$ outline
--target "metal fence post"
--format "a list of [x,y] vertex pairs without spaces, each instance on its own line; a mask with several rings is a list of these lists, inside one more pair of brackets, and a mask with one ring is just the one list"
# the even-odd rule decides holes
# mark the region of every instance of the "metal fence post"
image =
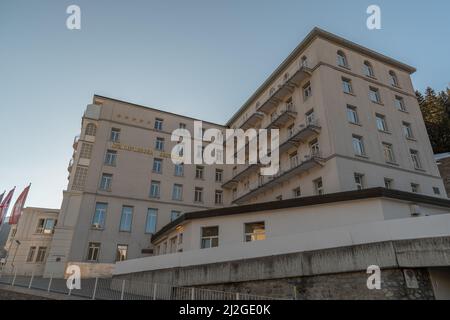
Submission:
[[238,293],[236,293],[236,300],[240,300],[240,294]]
[[157,287],[157,283],[154,283],[153,294],[153,300],[156,300]]
[[195,287],[191,288],[191,300],[195,300],[195,288],[193,288]]
[[34,271],[33,269],[30,280],[28,287],[30,289],[31,288],[34,277]]
[[17,269],[15,269],[14,272],[13,280],[12,281],[11,286],[14,286],[17,274]]
[[294,300],[297,300],[297,286],[295,286],[293,287],[294,293],[293,291],[294,295]]
[[93,292],[92,300],[95,300],[96,293],[97,289],[98,281],[98,276],[97,278],[96,276],[95,281]]
[[52,281],[53,277],[53,273],[51,273],[48,286],[47,291],[48,292],[50,292],[51,288]]
[[121,297],[120,300],[123,300],[124,298],[125,283],[126,280],[124,279],[122,283]]

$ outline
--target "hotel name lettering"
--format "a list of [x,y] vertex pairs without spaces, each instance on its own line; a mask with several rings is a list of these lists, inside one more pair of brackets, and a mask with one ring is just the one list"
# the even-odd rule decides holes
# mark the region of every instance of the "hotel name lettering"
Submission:
[[120,143],[113,143],[112,147],[113,149],[129,151],[139,153],[150,155],[157,155],[158,157],[167,158],[171,158],[171,153],[160,151],[155,150],[141,147],[125,145]]

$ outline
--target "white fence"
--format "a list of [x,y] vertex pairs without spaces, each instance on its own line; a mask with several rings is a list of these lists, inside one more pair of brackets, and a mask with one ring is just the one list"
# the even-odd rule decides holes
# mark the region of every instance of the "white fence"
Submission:
[[188,287],[180,287],[164,284],[142,282],[113,278],[99,278],[81,279],[81,288],[69,290],[65,279],[55,278],[51,277],[47,278],[43,278],[42,276],[36,277],[32,275],[28,276],[19,275],[19,271],[12,274],[4,274],[0,273],[0,284],[45,291],[95,300],[281,300],[281,298],[268,297],[248,294],[218,291],[200,288]]

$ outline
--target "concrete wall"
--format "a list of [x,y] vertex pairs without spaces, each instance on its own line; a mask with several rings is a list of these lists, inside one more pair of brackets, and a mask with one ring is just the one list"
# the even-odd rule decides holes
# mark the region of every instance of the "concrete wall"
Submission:
[[[450,262],[450,236],[442,237],[391,241],[296,253],[275,255],[259,258],[237,260],[233,261],[125,274],[114,277],[118,279],[129,279],[137,282],[163,283],[178,286],[196,286],[229,291],[234,289],[239,292],[280,297],[293,297],[295,288],[300,299],[343,298],[393,298],[397,299],[404,298],[428,299],[433,297],[427,272],[420,270],[414,276],[419,283],[418,290],[407,291],[405,287],[405,281],[401,282],[401,278],[398,269],[423,269],[429,267],[446,267]],[[381,269],[382,291],[369,292],[366,285],[368,275],[365,271],[369,265],[378,265]],[[447,290],[447,283],[441,282],[442,286]],[[328,288],[325,283],[331,283]]]

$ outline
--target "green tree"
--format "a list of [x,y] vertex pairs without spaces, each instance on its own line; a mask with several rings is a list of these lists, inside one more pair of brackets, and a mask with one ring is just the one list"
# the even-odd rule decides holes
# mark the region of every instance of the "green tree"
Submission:
[[432,88],[428,87],[423,94],[417,91],[416,94],[430,140],[434,153],[450,152],[450,90],[449,88],[437,94]]

